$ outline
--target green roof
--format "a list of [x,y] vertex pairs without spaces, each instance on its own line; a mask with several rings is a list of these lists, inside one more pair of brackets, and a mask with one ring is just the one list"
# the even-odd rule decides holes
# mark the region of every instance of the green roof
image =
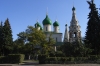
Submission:
[[41,25],[37,22],[35,25],[35,29],[36,27],[40,27],[40,30],[42,30],[42,29]]
[[72,9],[74,12],[75,8],[74,5]]
[[48,16],[47,14],[46,16],[42,23],[44,24],[42,25],[49,25],[47,24],[51,25],[52,23],[49,17]]
[[58,22],[56,20],[53,24],[53,26],[59,26]]

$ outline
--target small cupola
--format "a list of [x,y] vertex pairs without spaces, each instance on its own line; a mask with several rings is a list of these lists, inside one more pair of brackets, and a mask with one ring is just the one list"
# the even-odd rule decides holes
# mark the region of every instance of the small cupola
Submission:
[[57,19],[53,24],[54,28],[55,26],[59,26],[58,21],[57,23]]
[[35,28],[39,28],[39,30],[42,30],[42,28],[40,24],[39,23],[38,21],[35,25]]
[[72,11],[75,11],[75,7],[73,5]]

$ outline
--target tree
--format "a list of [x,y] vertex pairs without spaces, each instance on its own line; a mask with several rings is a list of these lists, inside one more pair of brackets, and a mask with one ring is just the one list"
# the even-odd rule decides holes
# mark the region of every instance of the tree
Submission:
[[12,32],[11,27],[9,21],[9,19],[7,18],[4,23],[3,29],[4,31],[4,43],[3,41],[4,45],[4,54],[7,55],[10,53],[12,53],[13,47],[13,43]]
[[76,41],[74,42],[69,43],[71,42],[65,42],[60,48],[63,53],[66,53],[64,54],[68,57],[85,57],[89,55],[91,51],[92,50],[84,46],[86,45],[84,44],[83,43],[79,41]]
[[24,44],[23,40],[19,39],[16,39],[13,43],[13,52],[11,53],[18,54],[23,54],[24,52]]
[[3,25],[1,21],[0,28],[0,54],[3,55],[4,53],[3,48],[4,50],[4,35],[3,31],[4,33],[3,29]]
[[[32,54],[33,55],[41,53],[39,54],[45,54],[49,53],[50,49],[51,51],[53,47],[51,46],[55,46],[52,44],[54,44],[54,40],[51,36],[51,33],[50,36],[47,37],[45,33],[46,32],[41,31],[43,30],[37,30],[39,29],[32,27],[34,26],[28,26],[28,27],[25,31],[21,32],[18,34],[17,33],[18,39],[16,40],[20,39],[22,44],[23,42],[24,44],[24,51],[23,49],[24,54],[30,56]],[[16,44],[17,45],[19,45],[20,44],[19,40]],[[49,41],[46,39],[49,38]]]
[[[41,30],[38,30],[38,29],[31,26],[28,26],[28,29],[26,30],[27,36],[29,43],[33,45],[35,48],[36,46],[41,48],[39,49],[42,54],[44,54],[51,50],[52,48],[51,47],[54,43],[54,41],[52,37],[51,38],[51,33],[49,37],[47,37],[45,33]],[[49,41],[45,39],[49,38]]]
[[54,52],[54,48],[55,44],[54,46],[55,42],[55,41],[52,37],[52,32],[48,33],[45,33],[45,35],[48,34],[48,36],[46,36],[46,39],[49,39],[47,40],[45,40],[44,43],[41,44],[42,50],[42,54],[46,53],[47,54],[51,53],[49,52]]
[[89,1],[86,2],[90,5],[89,6],[90,12],[88,16],[88,20],[86,33],[85,38],[85,43],[88,48],[93,49],[93,50],[92,54],[99,54],[100,52],[100,20],[98,14],[98,12],[93,0]]

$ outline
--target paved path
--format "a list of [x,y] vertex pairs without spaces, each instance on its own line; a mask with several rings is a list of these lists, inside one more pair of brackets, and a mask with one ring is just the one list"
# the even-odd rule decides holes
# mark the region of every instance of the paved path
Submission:
[[32,65],[24,65],[12,64],[3,64],[1,65],[0,63],[0,66],[100,66],[100,64],[44,64]]
[[0,64],[0,66],[100,66],[100,64],[38,64],[38,62],[34,61],[25,61],[24,64]]

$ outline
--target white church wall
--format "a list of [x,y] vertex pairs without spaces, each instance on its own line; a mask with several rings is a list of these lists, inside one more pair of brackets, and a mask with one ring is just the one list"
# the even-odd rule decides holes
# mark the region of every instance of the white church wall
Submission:
[[43,30],[47,32],[47,31],[51,31],[51,25],[44,25],[43,28]]
[[57,33],[59,33],[59,27],[57,26],[54,27],[54,32]]
[[[62,42],[62,33],[54,33],[50,36],[57,42]],[[45,36],[47,36],[47,41],[48,40],[50,39],[48,38],[50,35],[50,33],[49,33]]]

